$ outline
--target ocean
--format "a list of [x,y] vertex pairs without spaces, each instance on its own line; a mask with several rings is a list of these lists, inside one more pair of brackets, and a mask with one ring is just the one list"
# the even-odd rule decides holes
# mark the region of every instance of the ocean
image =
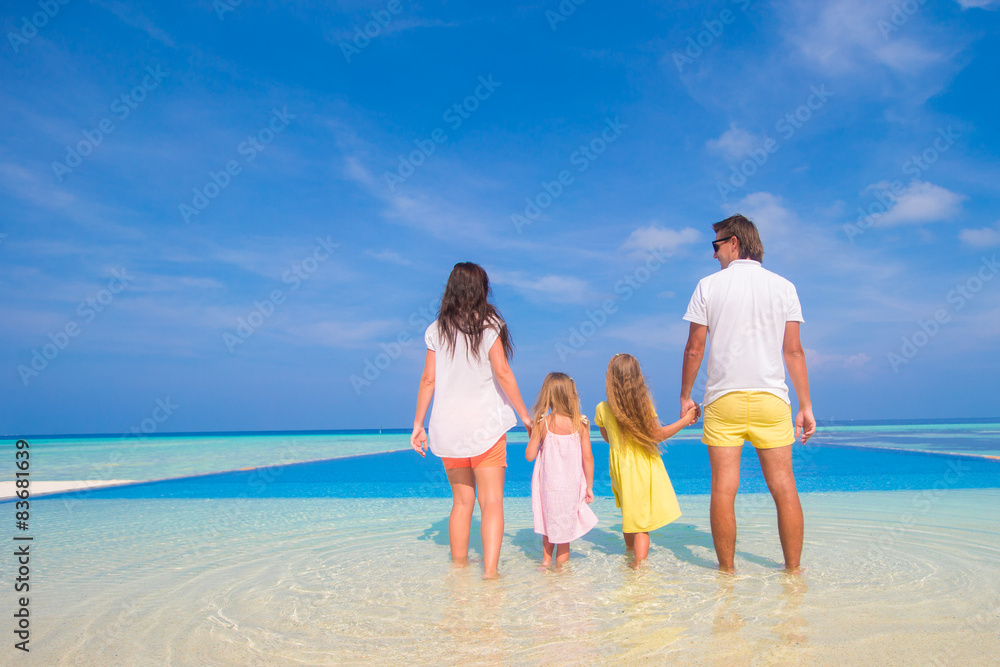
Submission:
[[[471,568],[454,569],[448,558],[449,491],[438,461],[408,449],[408,431],[170,435],[136,439],[103,436],[30,438],[32,480],[130,479],[144,483],[37,497],[32,502],[32,649],[23,661],[32,664],[341,664],[358,662],[572,664],[639,659],[700,664],[986,664],[1000,651],[1000,532],[996,516],[1000,489],[1000,438],[1000,420],[825,424],[807,446],[795,445],[795,468],[805,513],[804,575],[783,574],[774,511],[751,447],[744,450],[735,577],[717,573],[708,523],[708,461],[697,429],[687,429],[669,442],[663,456],[685,515],[651,535],[650,559],[640,571],[628,567],[607,474],[607,449],[595,436],[597,528],[573,545],[569,566],[562,572],[539,572],[540,538],[531,531],[530,464],[523,460],[524,431],[510,432],[500,581],[480,580],[478,519],[474,519]],[[7,565],[0,576],[0,590],[12,591],[14,570]],[[11,639],[14,621],[7,613],[0,630]]]

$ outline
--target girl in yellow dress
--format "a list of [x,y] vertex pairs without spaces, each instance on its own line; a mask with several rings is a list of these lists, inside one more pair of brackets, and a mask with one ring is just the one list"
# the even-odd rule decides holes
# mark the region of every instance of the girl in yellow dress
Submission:
[[614,496],[623,518],[623,535],[627,550],[634,550],[636,567],[647,558],[650,542],[648,533],[681,517],[681,511],[661,457],[659,443],[674,435],[686,426],[698,422],[699,410],[694,406],[679,420],[667,426],[660,425],[649,391],[636,358],[628,354],[616,354],[609,362],[606,378],[607,400],[596,407],[595,421],[605,441],[610,444],[609,465]]

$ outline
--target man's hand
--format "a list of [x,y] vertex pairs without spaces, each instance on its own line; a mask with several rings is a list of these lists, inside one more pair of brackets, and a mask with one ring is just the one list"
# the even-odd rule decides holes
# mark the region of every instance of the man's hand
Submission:
[[801,443],[805,444],[808,440],[815,433],[816,427],[816,422],[811,407],[803,408],[800,409],[796,417],[795,424],[795,438],[801,438]]
[[680,412],[679,416],[683,419],[689,411],[693,409],[697,411],[698,407],[697,403],[689,397],[685,398],[683,396],[680,400]]

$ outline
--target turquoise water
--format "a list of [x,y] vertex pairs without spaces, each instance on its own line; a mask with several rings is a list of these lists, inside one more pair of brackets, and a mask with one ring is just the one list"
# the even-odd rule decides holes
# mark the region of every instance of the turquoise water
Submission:
[[[33,478],[37,480],[150,480],[343,457],[409,449],[408,431],[396,430],[383,432],[275,433],[163,435],[144,437],[99,436],[31,438]],[[828,446],[884,448],[1000,456],[1000,420],[969,420],[961,423],[944,422],[857,424],[824,424],[807,447],[796,445],[796,458],[806,464],[816,449]],[[667,451],[686,445],[700,447],[701,429],[688,428],[669,441]],[[522,446],[526,441],[525,431],[518,429],[508,433],[509,444]],[[13,468],[5,467],[0,473],[0,481],[13,479]],[[592,440],[600,442],[599,432],[593,431]]]
[[[32,480],[153,479],[163,481],[33,499],[32,653],[21,661],[41,665],[458,663],[583,664],[631,661],[732,665],[803,664],[988,664],[1000,651],[1000,535],[995,512],[1000,499],[997,421],[972,423],[826,425],[808,446],[795,445],[795,464],[806,520],[803,577],[783,575],[772,500],[766,495],[753,449],[744,450],[738,517],[737,577],[717,574],[708,518],[708,464],[698,430],[690,428],[671,441],[664,456],[685,515],[652,534],[650,557],[644,570],[631,570],[622,544],[620,515],[609,495],[606,447],[595,438],[598,527],[573,545],[570,565],[563,573],[539,572],[540,538],[532,532],[524,432],[511,432],[500,581],[480,580],[478,519],[473,519],[472,567],[454,570],[448,559],[448,488],[438,460],[408,450],[408,433],[247,434],[167,436],[124,442],[119,438],[31,438]],[[12,569],[0,569],[0,590],[12,590]],[[3,613],[0,633],[12,637],[13,619]]]

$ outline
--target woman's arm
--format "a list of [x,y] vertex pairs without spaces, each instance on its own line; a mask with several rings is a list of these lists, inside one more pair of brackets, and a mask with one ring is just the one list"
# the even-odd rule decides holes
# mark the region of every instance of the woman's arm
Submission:
[[538,454],[544,435],[544,421],[542,421],[531,430],[528,444],[525,451],[525,457],[527,461],[534,461]]
[[428,349],[425,358],[425,364],[418,388],[417,406],[411,438],[411,446],[423,456],[425,456],[427,437],[423,424],[434,392],[435,374],[435,351]]
[[585,421],[581,429],[580,439],[581,439],[582,460],[584,473],[586,481],[586,489],[585,500],[588,504],[592,502],[594,498],[593,489],[594,463],[589,432],[589,423]]
[[514,375],[508,364],[501,341],[498,337],[489,350],[489,358],[494,375],[530,435],[532,428],[531,418],[524,404]]

